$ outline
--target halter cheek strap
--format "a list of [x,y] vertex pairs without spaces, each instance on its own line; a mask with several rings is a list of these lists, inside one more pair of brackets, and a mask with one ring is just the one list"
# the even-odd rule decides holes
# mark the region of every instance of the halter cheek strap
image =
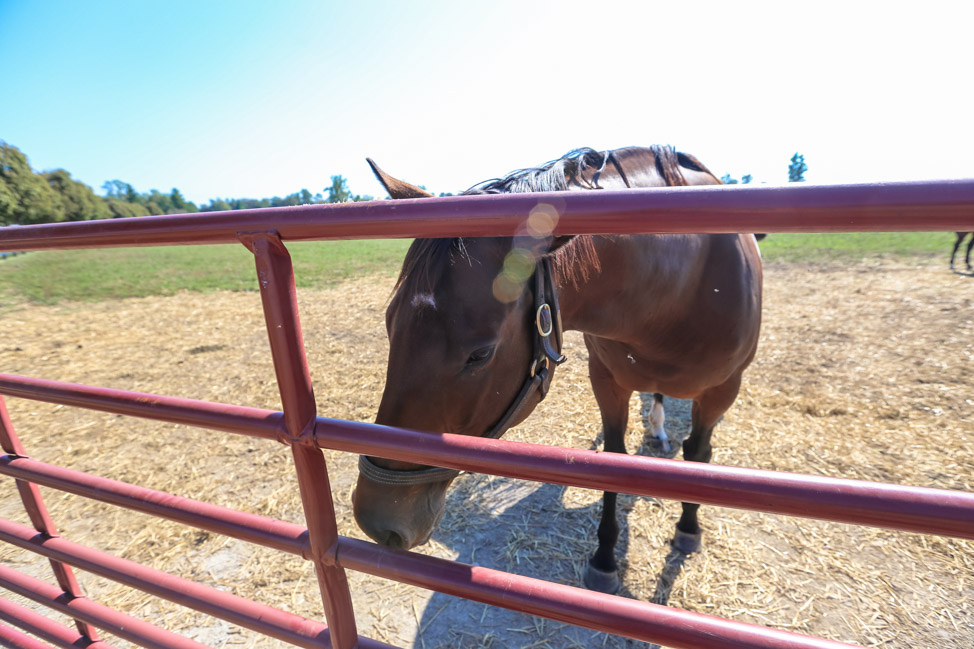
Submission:
[[[528,375],[519,393],[509,408],[483,437],[499,439],[521,415],[535,392],[540,392],[539,402],[546,397],[552,378],[551,363],[560,364],[568,359],[559,352],[562,346],[562,326],[556,286],[554,284],[550,258],[544,257],[536,264],[535,281],[535,296],[534,349]],[[459,470],[437,467],[407,471],[386,469],[375,464],[370,458],[362,454],[359,461],[360,474],[376,484],[392,486],[405,486],[432,483],[451,480],[461,474]]]

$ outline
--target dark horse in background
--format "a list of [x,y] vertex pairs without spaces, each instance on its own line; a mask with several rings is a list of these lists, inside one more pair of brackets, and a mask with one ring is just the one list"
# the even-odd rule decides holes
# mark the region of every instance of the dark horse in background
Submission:
[[974,249],[974,233],[962,232],[955,233],[957,238],[952,251],[950,259],[950,269],[954,270],[954,262],[955,256],[961,244],[967,235],[972,235],[966,249],[965,260],[966,267],[968,271],[974,270],[972,267],[970,259],[972,247]]
[[[590,381],[601,412],[605,451],[624,453],[631,395],[636,391],[693,399],[691,433],[682,446],[685,460],[709,462],[713,428],[738,396],[743,372],[755,356],[760,329],[762,272],[757,243],[752,235],[550,236],[556,201],[540,196],[522,237],[418,239],[410,247],[386,315],[390,347],[386,383],[376,419],[379,424],[440,433],[497,437],[526,418],[545,394],[556,364],[562,361],[557,294],[564,328],[583,332],[589,355]],[[599,152],[586,148],[544,165],[475,186],[465,194],[642,188],[681,185],[721,184],[696,158],[664,146]],[[446,489],[458,472],[375,457],[362,457],[354,502],[356,521],[377,542],[406,549],[425,543],[444,513]],[[592,589],[615,593],[619,585],[614,549],[619,535],[615,493],[605,493],[598,548],[589,563],[584,582]],[[674,539],[675,548],[692,553],[701,543],[696,504],[684,503]],[[389,176],[369,161],[392,198],[429,197],[427,191]]]

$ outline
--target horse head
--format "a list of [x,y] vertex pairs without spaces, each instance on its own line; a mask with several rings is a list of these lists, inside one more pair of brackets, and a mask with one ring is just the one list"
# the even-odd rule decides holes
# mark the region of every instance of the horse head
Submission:
[[[554,245],[550,236],[541,236],[537,235],[492,238],[415,240],[407,254],[395,292],[385,315],[390,346],[385,387],[376,418],[377,424],[437,433],[498,437],[528,416],[545,394],[556,363],[561,361],[556,298],[549,264],[541,260]],[[356,522],[371,538],[382,544],[407,549],[427,542],[444,512],[446,489],[459,472],[375,457],[362,458],[353,503]],[[370,160],[374,171],[393,199],[431,197],[427,191],[386,175]]]

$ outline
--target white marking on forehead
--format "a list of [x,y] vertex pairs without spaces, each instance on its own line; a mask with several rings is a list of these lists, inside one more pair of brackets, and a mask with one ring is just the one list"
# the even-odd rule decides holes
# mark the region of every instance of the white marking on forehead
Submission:
[[436,303],[433,295],[429,293],[417,293],[412,298],[410,303],[414,308],[429,307],[435,310],[436,308]]

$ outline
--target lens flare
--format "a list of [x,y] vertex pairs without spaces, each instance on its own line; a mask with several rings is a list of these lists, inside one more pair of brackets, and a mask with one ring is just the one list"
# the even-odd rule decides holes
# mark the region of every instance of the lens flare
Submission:
[[552,235],[559,219],[559,215],[557,210],[553,205],[546,203],[540,203],[532,209],[528,216],[526,224],[528,233],[536,239],[541,239],[546,238]]
[[495,279],[493,285],[493,291],[495,298],[504,303],[512,302],[520,296],[525,282],[530,278],[534,271],[536,262],[535,254],[530,250],[523,248],[514,248],[506,256],[501,271]]

